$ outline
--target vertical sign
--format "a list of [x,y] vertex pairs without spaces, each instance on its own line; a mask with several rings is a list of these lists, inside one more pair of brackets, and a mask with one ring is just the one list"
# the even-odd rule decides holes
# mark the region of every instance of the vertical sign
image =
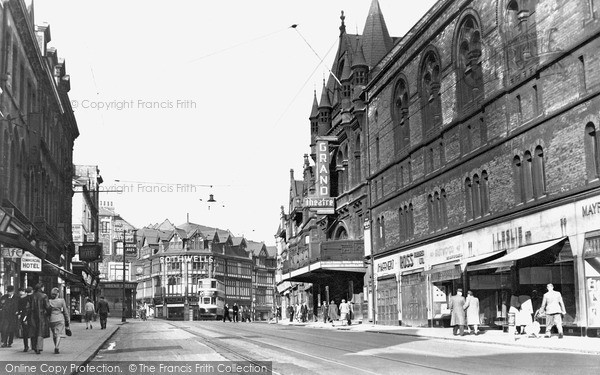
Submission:
[[330,177],[329,162],[329,146],[328,141],[324,140],[317,140],[316,145],[317,151],[316,149],[317,162],[316,160],[317,172],[317,196],[324,197],[329,197],[330,193],[329,186]]

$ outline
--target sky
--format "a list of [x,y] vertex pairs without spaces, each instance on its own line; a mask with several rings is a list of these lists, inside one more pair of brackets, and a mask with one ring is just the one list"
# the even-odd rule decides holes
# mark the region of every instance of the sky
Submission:
[[[168,219],[176,225],[188,221],[231,231],[235,235],[274,246],[282,205],[288,213],[290,169],[294,169],[296,179],[302,179],[303,155],[310,152],[310,114],[315,89],[318,97],[338,47],[340,16],[343,9],[348,34],[362,33],[372,0],[218,0],[180,0],[166,1],[144,0],[37,0],[35,4],[35,23],[49,23],[52,37],[50,44],[66,62],[66,68],[71,80],[70,96],[80,132],[74,147],[74,164],[98,165],[103,179],[100,201],[112,201],[117,213],[138,228]],[[431,0],[418,1],[378,0],[391,36],[403,36],[436,2]],[[207,203],[210,193],[217,202]]]

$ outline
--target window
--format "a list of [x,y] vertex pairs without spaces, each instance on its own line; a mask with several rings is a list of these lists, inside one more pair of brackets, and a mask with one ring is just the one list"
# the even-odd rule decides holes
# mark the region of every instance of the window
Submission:
[[431,50],[426,53],[421,66],[420,92],[421,100],[420,98],[424,136],[428,136],[435,127],[441,123],[441,104],[440,93],[441,81],[440,72],[441,72],[439,59],[434,51]]
[[446,192],[443,188],[440,192],[440,219],[441,227],[443,228],[447,228],[448,224],[447,203],[447,196]]
[[529,201],[533,199],[534,196],[533,193],[532,166],[533,159],[531,154],[528,150],[524,154],[524,161],[523,172],[525,191],[525,201]]
[[523,168],[520,156],[515,156],[513,159],[513,173],[514,187],[515,201],[519,203],[525,203],[525,191],[523,175]]
[[380,139],[378,135],[375,140],[375,145],[376,161],[378,167],[380,163]]
[[457,53],[458,59],[457,73],[458,84],[457,86],[459,111],[464,112],[474,109],[478,101],[483,95],[484,88],[481,61],[482,52],[481,47],[481,30],[476,18],[469,13],[461,22],[459,27],[458,38],[456,45],[458,49]]
[[408,122],[409,118],[408,114],[409,100],[408,86],[404,79],[400,79],[396,84],[394,91],[392,111],[392,115],[394,134],[394,142],[396,154],[398,154],[409,145],[409,124]]
[[[445,190],[442,188],[440,192],[436,191],[432,194],[428,194],[428,200],[429,204],[428,211],[429,215],[430,231],[435,231],[440,230],[445,227],[447,227],[447,196]],[[412,218],[412,204],[410,209],[411,213],[411,220]]]
[[357,184],[361,183],[362,178],[361,167],[361,141],[360,134],[356,134],[354,153],[355,158],[354,163],[354,178],[355,184]]
[[485,171],[482,171],[481,182],[481,201],[482,215],[490,214],[488,213],[490,212],[489,205],[490,207],[489,200],[488,177],[487,171],[483,170]]
[[588,180],[592,180],[600,178],[600,163],[599,136],[595,125],[591,122],[586,125],[585,130],[585,137],[584,141],[586,161],[586,167]]
[[533,182],[534,196],[537,198],[544,196],[546,192],[545,172],[544,157],[543,149],[541,146],[537,146],[534,151],[533,164]]
[[472,184],[471,180],[468,176],[465,180],[465,201],[466,217],[467,221],[473,219],[474,215],[473,216],[472,197]]
[[[537,0],[512,0],[508,2],[505,12],[507,25],[506,32],[509,67],[512,71],[510,75],[510,84],[515,83],[528,76],[519,73],[520,71],[537,62],[537,45],[536,12]],[[552,37],[552,32],[549,33],[547,44],[548,51],[554,51],[556,47],[556,43]]]
[[472,195],[473,205],[472,203],[473,211],[473,218],[476,218],[481,217],[481,208],[480,185],[480,181],[479,177],[476,173],[473,177],[472,191]]

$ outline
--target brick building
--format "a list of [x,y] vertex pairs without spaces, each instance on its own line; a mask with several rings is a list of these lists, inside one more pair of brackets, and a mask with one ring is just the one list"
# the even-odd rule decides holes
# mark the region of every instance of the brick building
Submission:
[[597,1],[500,0],[496,1],[439,1],[371,71],[366,91],[368,111],[368,174],[377,300],[377,321],[382,324],[425,325],[446,325],[448,298],[459,287],[472,290],[480,298],[482,324],[501,327],[506,324],[510,297],[514,293],[531,296],[535,308],[550,281],[562,293],[566,306],[567,333],[597,335],[600,322],[598,306],[600,217],[597,207],[600,200],[599,112],[600,76],[594,68],[598,60],[600,22]]
[[[64,59],[60,59],[55,48],[47,46],[51,39],[50,26],[35,26],[32,1],[4,0],[0,3],[0,46],[0,163],[0,242],[3,252],[0,258],[0,291],[4,292],[7,285],[11,284],[17,287],[43,282],[47,291],[60,284],[65,287],[71,279],[78,283],[78,278],[70,272],[74,248],[72,243],[71,220],[73,165],[72,159],[74,142],[80,133],[69,101],[70,80]],[[21,267],[24,253],[28,252],[41,261],[41,267],[26,273]]]
[[[599,2],[556,0],[439,1],[401,38],[389,38],[378,3],[374,0],[367,20],[370,30],[379,30],[378,37],[353,36],[346,34],[342,15],[340,42],[332,70],[338,79],[330,78],[311,114],[312,165],[306,155],[303,179],[291,181],[289,214],[283,214],[278,236],[282,260],[282,281],[300,281],[323,286],[322,246],[339,238],[365,239],[364,299],[373,291],[374,320],[379,324],[419,326],[443,326],[449,323],[448,299],[460,287],[473,291],[481,302],[481,319],[484,326],[506,327],[511,294],[530,297],[537,308],[547,283],[553,283],[566,302],[566,334],[598,335],[600,324],[600,141],[598,133],[600,78],[597,69],[600,22]],[[306,197],[319,197],[321,171],[329,172],[330,197],[334,198],[334,210],[321,210],[306,206]],[[319,150],[327,150],[323,160],[332,162],[323,170]],[[345,283],[334,270],[325,273]],[[367,51],[383,51],[369,59]]]

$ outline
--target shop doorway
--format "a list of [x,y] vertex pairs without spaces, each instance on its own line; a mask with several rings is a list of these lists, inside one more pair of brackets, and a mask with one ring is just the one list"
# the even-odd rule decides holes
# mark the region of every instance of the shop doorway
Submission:
[[402,325],[417,327],[427,326],[427,289],[426,278],[421,272],[412,274],[401,276],[401,285]]
[[377,285],[377,324],[388,325],[399,325],[398,310],[398,283],[395,276],[379,279],[378,278]]

